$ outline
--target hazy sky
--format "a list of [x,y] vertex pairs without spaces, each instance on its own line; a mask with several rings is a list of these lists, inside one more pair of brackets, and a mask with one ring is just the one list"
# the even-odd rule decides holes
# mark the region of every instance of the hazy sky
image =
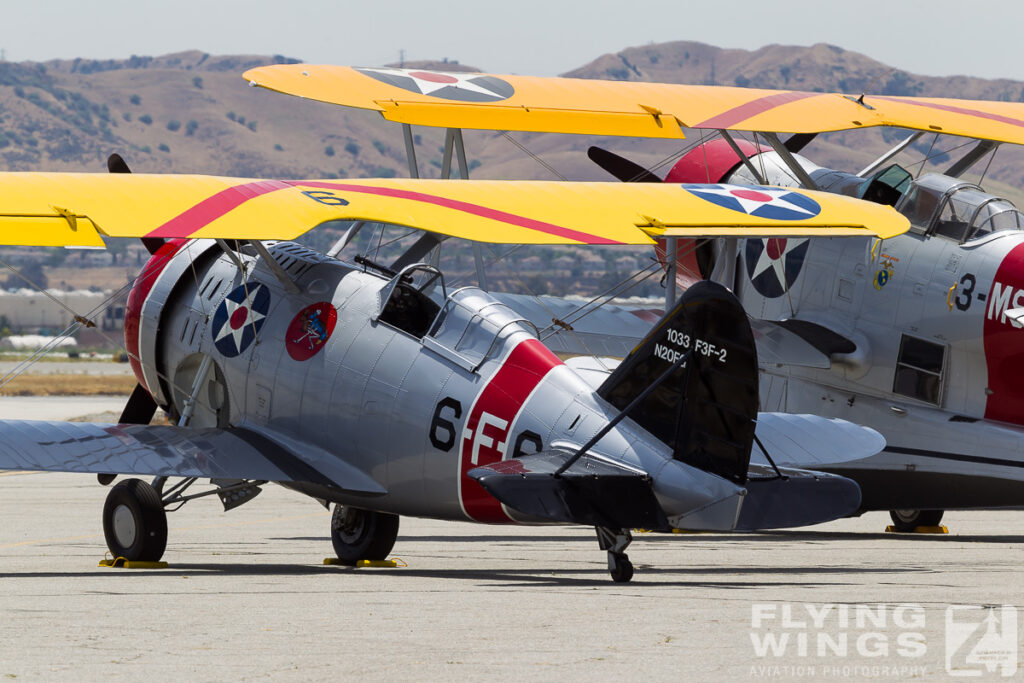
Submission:
[[930,75],[964,75],[1024,79],[1024,3],[988,0],[965,2],[902,0],[817,0],[813,2],[730,0],[726,2],[613,2],[606,0],[514,0],[498,3],[481,0],[397,0],[370,2],[307,0],[226,0],[0,0],[0,47],[12,61],[64,58],[121,58],[197,49],[216,54],[282,54],[315,63],[377,65],[397,60],[403,48],[407,59],[450,58],[496,73],[554,75],[582,65],[604,53],[653,42],[696,40],[719,46],[753,49],[772,43],[804,45],[827,41],[908,71]]

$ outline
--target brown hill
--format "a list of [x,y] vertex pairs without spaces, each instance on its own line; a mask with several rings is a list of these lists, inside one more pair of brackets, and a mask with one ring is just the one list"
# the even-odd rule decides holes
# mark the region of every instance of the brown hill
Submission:
[[[282,56],[218,56],[192,51],[158,57],[133,57],[123,60],[70,60],[35,63],[0,62],[0,170],[105,170],[105,158],[116,150],[139,172],[192,172],[261,177],[354,177],[408,175],[401,129],[371,112],[353,111],[248,87],[239,74],[251,66],[294,61]],[[925,77],[899,71],[863,55],[825,44],[803,47],[773,45],[754,51],[723,49],[695,42],[674,42],[628,49],[604,56],[565,75],[575,77],[835,91],[1024,101],[1024,82],[955,76],[948,78]],[[607,180],[608,176],[585,158],[586,147],[598,144],[665,172],[675,155],[699,139],[699,133],[682,142],[580,136],[467,131],[466,139],[473,176],[487,178]],[[863,130],[819,136],[803,153],[821,165],[856,171],[871,161],[903,135],[901,131]],[[1005,145],[987,173],[985,186],[1024,205],[1024,152]],[[441,164],[443,131],[421,128],[415,131],[422,176],[437,177]],[[928,136],[898,159],[912,169],[926,154],[944,152],[964,142],[955,138],[942,139],[933,150]],[[404,66],[467,71],[473,68],[446,61],[408,63]],[[944,168],[950,157],[938,156],[926,168]],[[531,260],[534,252],[525,249],[512,259]],[[596,253],[588,249],[574,270]],[[540,268],[535,277],[542,278],[551,268]],[[595,282],[603,269],[593,268]],[[533,288],[547,287],[537,279]]]
[[[0,63],[0,170],[103,170],[106,155],[118,150],[136,170],[152,172],[197,172],[247,176],[356,177],[408,174],[400,131],[371,112],[351,111],[247,87],[239,74],[254,65],[294,61],[282,56],[218,56],[192,51],[158,57],[133,57],[123,60],[68,60],[43,63]],[[753,51],[722,49],[695,42],[674,42],[626,49],[600,58],[565,75],[577,77],[859,92],[868,87],[874,93],[1010,100],[1024,100],[1023,82],[964,77],[938,78],[908,74],[851,51],[823,44],[806,47],[772,45]],[[552,178],[554,174],[528,156],[503,135],[491,132],[466,133],[474,176],[498,178]],[[594,138],[514,133],[513,137],[563,176],[573,179],[602,179],[607,177],[582,154]],[[818,163],[853,169],[867,163],[899,135],[893,132],[858,131],[821,136],[806,151]],[[658,141],[610,139],[596,142],[631,155],[642,163],[656,164],[689,144]],[[437,176],[441,161],[441,133],[435,129],[416,130],[422,175]],[[1024,154],[1002,149],[988,177],[1012,186],[1024,185]],[[472,69],[454,62],[416,62],[405,66],[453,70]],[[928,143],[918,144],[918,157],[928,151]]]

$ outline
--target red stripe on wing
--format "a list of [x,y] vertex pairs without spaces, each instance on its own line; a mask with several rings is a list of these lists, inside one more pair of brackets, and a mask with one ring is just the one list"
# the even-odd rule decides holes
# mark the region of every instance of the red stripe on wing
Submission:
[[819,93],[798,92],[782,92],[763,97],[743,104],[721,113],[691,127],[696,128],[729,129],[744,121],[783,105],[811,97],[819,96]]
[[147,237],[190,237],[203,228],[251,199],[279,190],[294,187],[307,187],[324,188],[403,199],[431,204],[560,237],[584,243],[597,245],[622,244],[621,242],[480,205],[414,191],[340,183],[317,181],[291,181],[270,180],[243,184],[225,189],[195,205],[147,234]]
[[419,192],[399,189],[367,186],[328,182],[300,182],[304,186],[319,187],[423,202],[502,222],[577,241],[587,244],[623,244],[617,241],[595,236],[591,234],[475,204]]
[[871,99],[881,99],[916,106],[981,118],[1019,127],[1024,127],[1024,120],[1017,119],[1002,115],[951,105],[920,101],[904,98],[888,96],[876,96]]
[[147,237],[173,238],[178,237],[190,237],[197,231],[253,198],[292,186],[284,181],[268,180],[237,185],[218,192],[183,212],[147,234]]

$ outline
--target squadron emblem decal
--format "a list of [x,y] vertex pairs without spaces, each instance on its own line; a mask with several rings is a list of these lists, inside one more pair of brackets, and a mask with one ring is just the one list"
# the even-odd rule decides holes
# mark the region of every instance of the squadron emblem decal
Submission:
[[238,356],[253,342],[265,322],[270,304],[270,293],[267,286],[256,282],[251,282],[241,285],[228,294],[215,311],[211,327],[214,344],[222,355],[229,358]]
[[337,314],[335,309],[331,303],[326,301],[311,304],[298,313],[292,320],[286,332],[286,348],[291,358],[297,361],[305,361],[317,354],[323,347],[325,343],[330,337],[336,324]]
[[817,216],[821,211],[821,206],[813,199],[797,192],[787,189],[756,186],[744,186],[724,184],[714,185],[684,184],[683,188],[700,198],[724,208],[765,219],[785,221],[802,220]]
[[745,261],[747,273],[755,289],[762,295],[768,298],[774,298],[782,295],[794,284],[800,273],[810,242],[805,238],[792,239],[780,238],[769,239],[747,239],[745,249]]
[[474,102],[491,102],[507,99],[515,93],[513,86],[500,78],[484,74],[468,72],[459,72],[449,73],[410,69],[388,68],[355,68],[356,71],[372,78],[411,92],[453,101]]

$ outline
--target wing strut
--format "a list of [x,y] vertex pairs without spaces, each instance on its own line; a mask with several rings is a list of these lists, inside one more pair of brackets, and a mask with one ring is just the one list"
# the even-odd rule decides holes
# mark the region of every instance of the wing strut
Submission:
[[252,244],[263,260],[288,292],[292,294],[298,294],[300,290],[293,280],[273,257],[260,240],[251,240],[249,244]]
[[766,181],[747,156],[746,156],[726,129],[720,129],[718,132],[726,141],[732,149],[742,161],[745,166],[759,184],[766,185]]
[[776,133],[770,132],[761,132],[763,136],[800,182],[803,187],[812,190],[819,190],[818,186],[806,171],[795,159],[792,154],[783,144]]
[[402,127],[411,179],[412,178],[419,178],[418,166],[414,144],[414,140],[411,125],[403,122]]
[[977,145],[968,152],[948,169],[943,174],[954,178],[958,178],[984,156],[999,146],[1000,142],[991,140],[980,140]]
[[913,143],[923,135],[924,131],[916,131],[900,142],[858,173],[856,175],[861,178],[865,178],[872,174],[879,169],[886,163]]
[[[448,128],[446,132],[441,174],[441,178],[451,178],[453,152],[457,155],[460,177],[462,179],[469,179],[469,173],[462,130],[458,128]],[[485,291],[489,289],[482,248],[479,242],[473,241],[472,249],[477,277],[479,286]]]

